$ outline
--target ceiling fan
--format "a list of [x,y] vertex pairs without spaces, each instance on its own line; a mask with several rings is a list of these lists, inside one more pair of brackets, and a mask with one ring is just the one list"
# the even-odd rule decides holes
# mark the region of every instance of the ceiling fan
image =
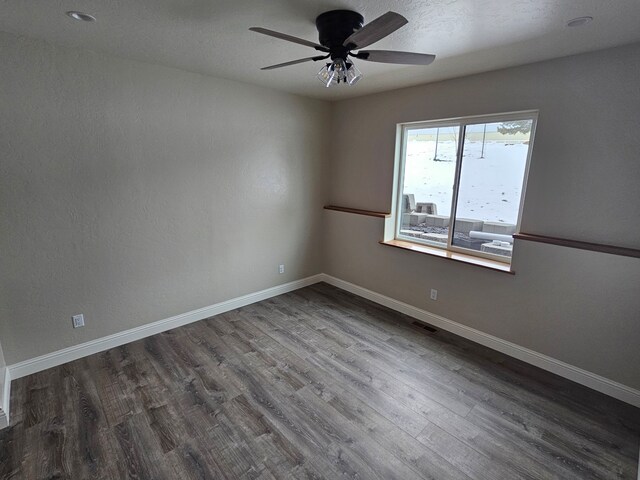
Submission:
[[429,65],[435,59],[435,55],[400,51],[366,50],[362,49],[382,39],[408,23],[407,19],[395,12],[388,12],[365,25],[363,16],[356,12],[347,10],[332,10],[318,16],[315,23],[319,34],[319,44],[286,34],[259,27],[251,27],[251,31],[310,47],[325,54],[291,61],[262,68],[262,70],[269,70],[311,61],[331,59],[318,73],[318,78],[327,86],[343,83],[353,85],[363,77],[353,62],[352,58],[373,62],[410,65]]

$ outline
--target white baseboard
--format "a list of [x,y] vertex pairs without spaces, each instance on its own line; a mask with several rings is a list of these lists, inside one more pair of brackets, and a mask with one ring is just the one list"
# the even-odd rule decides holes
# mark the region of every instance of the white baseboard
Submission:
[[[442,329],[450,332],[581,384],[640,408],[640,391],[553,358],[410,305],[326,274],[319,274],[260,291],[118,333],[11,365],[6,368],[7,379],[2,403],[8,422],[9,379],[15,379],[93,354],[222,313],[304,287],[322,281]],[[3,419],[0,414],[0,426]]]
[[470,340],[558,375],[640,408],[640,391],[577,367],[502,339],[394,299],[326,274],[322,274],[322,280],[332,285],[422,321]]
[[9,426],[10,416],[9,418],[10,410],[10,390],[11,382],[9,368],[3,366],[0,370],[0,429]]
[[16,379],[90,355],[172,329],[257,302],[301,288],[322,281],[322,273],[313,276],[273,287],[257,292],[238,297],[209,306],[114,334],[30,359],[8,366],[11,379]]

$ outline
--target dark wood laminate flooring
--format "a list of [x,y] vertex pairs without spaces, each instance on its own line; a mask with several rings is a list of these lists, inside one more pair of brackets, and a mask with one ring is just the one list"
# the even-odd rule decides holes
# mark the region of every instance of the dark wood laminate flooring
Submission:
[[617,401],[443,331],[432,333],[410,325],[411,319],[326,284],[318,284],[17,380],[12,383],[12,426],[0,432],[0,478],[23,479],[192,479],[229,478],[250,479],[297,478],[424,479],[636,479],[640,430],[640,411]]

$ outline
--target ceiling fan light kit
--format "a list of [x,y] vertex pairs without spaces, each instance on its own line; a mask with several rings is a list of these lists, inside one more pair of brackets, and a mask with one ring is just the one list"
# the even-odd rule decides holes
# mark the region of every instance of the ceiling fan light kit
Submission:
[[355,65],[352,61],[346,61],[341,58],[339,58],[327,64],[318,72],[317,77],[326,87],[343,83],[350,85],[355,85],[363,76],[359,69]]
[[435,59],[435,55],[409,52],[374,50],[367,51],[362,49],[382,39],[408,23],[407,19],[395,12],[388,12],[364,26],[364,17],[357,12],[346,10],[331,10],[316,17],[316,25],[319,35],[319,44],[286,34],[259,27],[251,27],[251,31],[310,47],[325,54],[291,61],[262,68],[262,70],[269,70],[311,61],[331,59],[318,73],[317,77],[326,87],[339,84],[355,85],[363,76],[351,58],[380,63],[412,65],[428,65]]

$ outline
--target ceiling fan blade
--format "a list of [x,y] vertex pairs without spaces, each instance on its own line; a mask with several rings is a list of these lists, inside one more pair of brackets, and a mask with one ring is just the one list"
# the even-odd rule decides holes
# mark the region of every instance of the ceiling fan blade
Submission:
[[430,65],[435,59],[435,55],[409,52],[376,50],[362,50],[354,57],[364,60],[373,62],[394,64],[417,65]]
[[317,61],[322,60],[328,58],[328,56],[317,56],[313,57],[309,57],[278,64],[265,67],[261,68],[261,70],[269,70],[288,66],[306,62],[311,61]]
[[392,33],[409,22],[402,15],[390,11],[377,18],[352,34],[344,41],[343,46],[353,50],[363,48],[372,44],[378,41]]
[[319,44],[286,34],[263,28],[259,27],[252,27],[248,30],[270,36],[287,41],[295,43],[314,48],[320,51],[328,51],[328,49]]

